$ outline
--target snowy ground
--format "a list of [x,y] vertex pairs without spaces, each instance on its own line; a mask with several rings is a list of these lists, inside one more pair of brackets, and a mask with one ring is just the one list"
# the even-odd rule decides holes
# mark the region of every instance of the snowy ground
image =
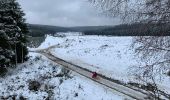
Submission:
[[[11,100],[11,98],[15,96],[19,99],[16,100],[21,100],[21,97],[26,98],[29,100],[91,100],[89,99],[98,100],[123,100],[124,98],[120,96],[116,95],[111,91],[92,81],[86,78],[80,76],[73,72],[69,72],[61,66],[57,65],[55,65],[51,62],[45,58],[41,56],[34,53],[30,53],[31,57],[28,62],[25,63],[20,65],[15,69],[11,69],[11,71],[9,71],[8,75],[3,78],[0,78],[0,100],[3,98],[7,98],[4,100]],[[34,81],[38,82],[40,87],[39,87],[37,91],[32,90],[28,87],[32,86],[29,84],[33,81]]]
[[56,47],[49,51],[51,52],[58,57],[59,57],[70,62],[77,64],[96,72],[101,73],[109,77],[111,77],[119,80],[128,81],[133,78],[130,77],[128,73],[128,68],[133,66],[137,64],[135,57],[132,50],[130,50],[130,44],[132,40],[132,37],[116,37],[96,36],[73,36],[61,37],[63,38],[57,37],[47,36],[45,42],[41,44],[41,46],[37,49],[42,49],[46,48],[50,46],[56,45]]
[[[124,82],[130,82],[128,81],[137,82],[141,82],[137,80],[136,81],[135,77],[130,74],[129,68],[130,68],[135,65],[136,66],[140,64],[140,60],[136,57],[135,58],[134,52],[130,47],[130,46],[132,42],[132,37],[117,37],[97,36],[74,36],[68,35],[70,36],[62,37],[57,37],[47,36],[45,42],[41,44],[41,46],[37,49],[42,49],[51,46],[56,45],[54,46],[56,47],[49,51],[51,52],[58,57],[73,63],[97,72],[112,78],[120,80]],[[170,93],[170,88],[168,84],[170,84],[169,77],[164,77],[164,79],[160,81],[157,81],[161,88],[166,90],[166,91]]]
[[[16,95],[17,98],[23,97],[29,100],[44,100],[48,98],[48,96],[50,100],[87,100],[91,99],[96,100],[121,100],[126,99],[116,92],[108,89],[92,81],[73,72],[67,72],[62,66],[54,64],[44,57],[34,53],[30,53],[29,55],[32,56],[29,61],[25,63],[20,65],[15,69],[11,69],[8,74],[8,75],[3,78],[0,78],[0,97],[3,97],[10,99],[9,97]],[[42,43],[40,47],[31,49],[29,50],[35,50],[44,49],[49,47],[55,45],[55,48],[49,50],[56,56],[73,63],[97,72],[112,78],[120,80],[124,82],[130,82],[128,81],[138,82],[130,73],[128,69],[134,65],[139,65],[138,60],[135,56],[133,52],[134,51],[129,48],[132,41],[132,37],[117,37],[95,36],[71,36],[69,33],[69,36],[55,37],[47,36],[46,41]],[[169,77],[164,77],[164,81],[157,81],[162,89],[170,93],[170,86],[167,84],[170,84]],[[40,85],[37,91],[30,90],[30,86],[32,81],[37,81]]]

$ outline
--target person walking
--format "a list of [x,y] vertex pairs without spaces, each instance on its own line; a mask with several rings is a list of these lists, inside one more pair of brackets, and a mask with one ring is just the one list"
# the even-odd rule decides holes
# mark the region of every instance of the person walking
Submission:
[[97,77],[97,73],[95,72],[92,73],[92,78],[96,78]]

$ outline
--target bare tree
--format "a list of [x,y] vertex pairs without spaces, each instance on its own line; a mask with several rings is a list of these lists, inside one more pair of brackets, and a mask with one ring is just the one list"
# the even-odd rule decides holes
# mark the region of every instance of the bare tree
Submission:
[[119,17],[123,18],[122,19],[127,21],[128,23],[133,22],[139,22],[152,23],[150,22],[157,23],[169,23],[170,21],[170,0],[88,0],[92,3],[104,13],[105,13],[110,16]]
[[[156,30],[155,33],[158,32],[158,36],[143,36],[134,37],[133,45],[132,45],[135,49],[136,52],[141,59],[144,63],[139,66],[135,66],[134,72],[136,72],[136,75],[139,75],[139,77],[146,78],[151,80],[156,77],[166,73],[170,70],[170,37],[168,36],[164,36],[165,34],[169,34],[170,32],[170,0],[88,0],[97,7],[103,12],[110,16],[122,18],[123,22],[129,23],[138,22],[144,24],[145,27],[141,27],[144,29],[149,27],[153,29],[151,30]],[[150,35],[150,33],[146,34]]]

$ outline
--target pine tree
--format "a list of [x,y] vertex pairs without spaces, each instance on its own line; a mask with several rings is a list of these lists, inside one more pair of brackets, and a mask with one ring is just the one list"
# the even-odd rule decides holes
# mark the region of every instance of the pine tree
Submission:
[[10,46],[9,40],[7,35],[6,35],[4,31],[0,30],[0,68],[6,68],[8,64],[9,67],[10,64],[10,60],[11,62],[10,58],[11,60],[14,55],[12,51],[12,48]]
[[25,19],[22,17],[25,15],[21,9],[19,4],[15,0],[11,0],[11,2],[9,4],[11,8],[10,9],[12,10],[10,10],[12,18],[13,18],[14,22],[13,24],[15,25],[16,30],[13,32],[15,32],[16,42],[15,47],[17,55],[17,62],[20,63],[26,60],[27,60],[27,56],[26,56],[28,52],[27,50],[26,43],[27,42],[26,37],[27,32],[28,34],[28,29],[26,23],[25,24]]
[[26,36],[28,32],[28,30],[27,26],[25,22],[25,19],[23,18],[24,14],[20,7],[20,6],[16,0],[1,0],[0,3],[0,70],[5,68],[10,67],[15,64],[23,62],[26,60],[27,60],[27,53],[28,53],[26,44],[27,40],[26,41]]

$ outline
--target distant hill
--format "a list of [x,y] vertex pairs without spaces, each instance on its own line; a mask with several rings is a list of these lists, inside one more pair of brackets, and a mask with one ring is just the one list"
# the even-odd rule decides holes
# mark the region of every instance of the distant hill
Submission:
[[55,26],[45,25],[32,24],[28,24],[29,30],[30,30],[30,34],[28,34],[34,37],[44,36],[46,34],[53,34],[57,32],[66,32],[71,30],[68,28]]
[[149,26],[144,25],[146,24],[135,23],[133,24],[124,24],[113,26],[88,26],[70,27],[62,27],[56,26],[44,25],[32,24],[28,24],[30,30],[30,34],[28,35],[35,37],[44,36],[46,34],[50,34],[54,35],[57,32],[82,32],[86,35],[103,35],[120,36],[150,36],[157,35],[155,36],[161,35],[164,31],[164,33],[166,32],[168,33],[162,35],[170,35],[170,25],[165,25],[164,27],[155,25],[153,24]]
[[55,34],[57,32],[84,32],[82,33],[87,32],[94,32],[101,31],[108,28],[112,28],[115,26],[88,26],[72,27],[64,27],[54,26],[46,25],[32,24],[28,24],[28,26],[30,30],[30,31],[29,35],[35,37],[44,36],[46,34]]
[[93,31],[101,31],[108,28],[113,28],[115,26],[79,26],[77,27],[69,27],[71,30],[79,32]]

